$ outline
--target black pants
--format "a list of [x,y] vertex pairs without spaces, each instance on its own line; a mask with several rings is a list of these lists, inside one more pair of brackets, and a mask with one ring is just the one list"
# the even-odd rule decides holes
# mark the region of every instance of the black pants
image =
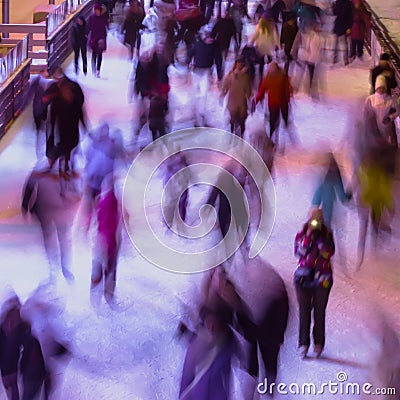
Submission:
[[361,58],[363,54],[363,52],[364,40],[357,40],[353,39],[351,40],[350,53],[350,57],[353,58],[357,56],[357,57]]
[[87,49],[86,44],[82,44],[81,46],[75,47],[74,48],[74,59],[75,71],[77,74],[78,70],[78,64],[79,56],[81,53],[82,59],[82,66],[84,74],[88,73],[87,72]]
[[314,317],[314,321],[313,334],[314,344],[324,347],[325,343],[325,312],[329,297],[330,292],[330,288],[317,287],[312,289],[304,288],[297,284],[296,285],[296,293],[299,306],[299,320],[300,324],[299,331],[299,346],[310,346],[311,313],[313,309]]
[[103,52],[102,51],[94,50],[92,52],[92,71],[95,72],[95,71],[99,72],[101,67],[102,61],[102,56]]
[[344,43],[344,64],[347,65],[348,63],[348,39],[346,34],[342,34],[344,35],[336,35],[335,40],[334,53],[334,57],[333,62],[336,63],[338,62],[338,53],[339,41],[343,41]]
[[270,137],[272,140],[272,136],[276,129],[278,128],[280,120],[280,115],[281,113],[286,126],[288,125],[288,119],[289,107],[288,103],[286,103],[279,106],[275,106],[269,105],[268,107],[269,111],[270,133]]

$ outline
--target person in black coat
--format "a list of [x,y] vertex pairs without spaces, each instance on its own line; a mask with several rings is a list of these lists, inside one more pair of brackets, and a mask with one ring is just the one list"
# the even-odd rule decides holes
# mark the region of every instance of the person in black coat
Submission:
[[332,7],[333,12],[336,17],[333,31],[336,37],[335,42],[334,53],[334,57],[333,62],[336,63],[338,62],[338,53],[339,41],[342,41],[344,44],[344,62],[346,66],[348,63],[348,35],[350,35],[353,19],[353,6],[351,0],[337,0]]
[[294,57],[291,56],[291,52],[293,45],[294,41],[298,32],[297,19],[295,13],[288,13],[287,19],[284,23],[282,27],[280,39],[281,46],[283,47],[286,58],[284,69],[287,75],[289,73],[289,69],[290,63]]
[[[43,97],[43,103],[51,105],[48,144],[46,150],[46,155],[50,158],[54,160],[60,157],[64,159],[64,169],[59,171],[66,179],[70,168],[70,164],[71,152],[79,145],[79,125],[80,121],[86,127],[83,111],[84,95],[79,84],[66,77],[62,69],[58,67],[54,74],[55,82],[47,89]],[[54,142],[57,132],[60,141],[56,147]],[[73,172],[73,166],[71,168]]]
[[214,40],[217,48],[216,52],[217,64],[221,67],[217,69],[218,80],[221,81],[224,74],[224,66],[232,39],[236,40],[235,41],[235,48],[237,49],[239,46],[237,42],[236,33],[236,28],[233,20],[231,16],[227,10],[225,16],[226,17],[219,17],[211,32],[211,36]]
[[126,14],[126,16],[122,26],[121,33],[124,34],[124,44],[129,45],[130,54],[130,58],[133,58],[134,51],[136,46],[137,51],[137,55],[139,55],[140,48],[141,44],[141,36],[139,32],[140,30],[145,28],[143,21],[145,17],[145,12],[143,6],[136,0],[132,0],[134,1],[130,1],[130,6]]
[[381,54],[379,64],[371,70],[371,94],[375,93],[375,88],[376,78],[381,74],[385,76],[386,80],[386,84],[387,94],[391,95],[392,90],[397,87],[397,82],[395,76],[394,70],[392,68],[389,63],[390,59],[390,54],[386,53]]
[[74,52],[74,57],[75,73],[78,74],[79,56],[81,53],[82,61],[82,68],[85,75],[87,74],[87,48],[88,34],[88,30],[85,18],[82,16],[78,16],[75,20],[74,24],[71,31],[71,42]]

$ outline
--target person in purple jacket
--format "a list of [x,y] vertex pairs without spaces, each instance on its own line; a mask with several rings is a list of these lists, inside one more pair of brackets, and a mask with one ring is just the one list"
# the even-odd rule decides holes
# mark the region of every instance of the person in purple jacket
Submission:
[[106,7],[100,3],[95,3],[94,7],[93,12],[90,16],[88,22],[89,42],[89,46],[92,51],[92,72],[97,76],[95,77],[100,77],[100,70],[102,62],[102,55],[106,48],[106,43],[108,23],[108,15]]
[[311,213],[309,220],[305,223],[301,231],[297,233],[294,246],[295,254],[299,259],[297,267],[294,276],[294,281],[299,308],[299,352],[303,359],[306,357],[310,344],[311,311],[313,310],[314,316],[313,338],[314,340],[314,353],[316,357],[320,357],[325,345],[325,312],[333,282],[333,277],[331,264],[330,260],[335,251],[335,246],[332,233],[324,223],[323,214],[321,209],[314,209]]

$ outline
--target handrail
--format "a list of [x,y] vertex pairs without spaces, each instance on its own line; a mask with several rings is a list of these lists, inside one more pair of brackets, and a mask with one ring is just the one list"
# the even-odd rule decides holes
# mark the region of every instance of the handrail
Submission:
[[82,4],[86,3],[91,0],[66,0],[63,2],[47,15],[46,20],[46,38],[50,37],[52,33],[54,33],[59,26],[67,19],[67,16],[71,14],[77,10]]
[[370,14],[371,28],[374,32],[376,37],[382,46],[385,52],[389,53],[391,57],[391,63],[395,71],[397,80],[400,81],[400,50],[398,45],[394,41],[391,37],[386,27],[382,22],[382,18],[379,17],[368,3],[365,0],[364,5],[366,9]]
[[28,35],[27,35],[15,45],[12,50],[8,52],[4,57],[0,57],[0,85],[4,83],[13,73],[28,57]]

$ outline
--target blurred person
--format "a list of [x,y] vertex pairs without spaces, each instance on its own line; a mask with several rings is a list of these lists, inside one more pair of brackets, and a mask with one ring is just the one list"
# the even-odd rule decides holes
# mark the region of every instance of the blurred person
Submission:
[[231,361],[235,348],[232,331],[226,322],[224,313],[211,310],[203,309],[203,315],[204,325],[197,332],[189,345],[185,358],[180,386],[179,395],[179,400],[196,400],[200,399],[215,400],[228,400],[231,376]]
[[152,134],[153,142],[167,133],[167,126],[166,117],[168,110],[168,106],[167,97],[163,94],[153,94],[150,99],[148,119],[149,124],[149,128]]
[[282,48],[283,48],[286,59],[284,69],[287,75],[289,71],[290,64],[293,59],[291,55],[291,51],[293,46],[294,41],[298,32],[298,30],[296,14],[291,12],[288,16],[287,19],[283,24],[280,37],[280,43]]
[[[32,333],[39,341],[44,361],[45,371],[43,397],[45,399],[53,398],[54,390],[61,385],[63,376],[66,366],[66,362],[70,354],[68,340],[68,330],[60,320],[60,316],[63,310],[62,304],[59,303],[59,299],[54,297],[49,289],[47,285],[40,285],[29,297],[25,302],[21,310],[21,317],[30,324]],[[28,363],[27,367],[30,369],[35,366]],[[40,361],[40,356],[37,360]]]
[[39,340],[33,335],[30,324],[25,323],[22,342],[23,348],[20,364],[20,372],[22,377],[23,391],[22,400],[33,400],[39,398],[45,381],[46,375],[47,374],[43,354]]
[[[387,163],[387,158],[391,159],[393,156],[390,146],[384,145],[379,147],[370,148],[356,173],[359,185],[360,219],[358,250],[358,255],[359,259],[357,265],[359,269],[364,260],[365,249],[365,245],[369,221],[371,221],[372,227],[372,237],[374,246],[376,247],[378,235],[383,230],[391,234],[391,229],[389,223],[389,216],[394,212],[394,200],[392,186],[393,171],[391,166],[392,162]],[[382,219],[386,216],[386,222]]]
[[307,30],[311,29],[314,25],[321,26],[321,10],[318,6],[316,0],[303,0],[296,2],[291,11],[296,13],[297,17],[299,21],[299,31]]
[[85,154],[86,162],[83,173],[84,177],[85,194],[83,203],[83,207],[85,216],[85,226],[87,232],[90,227],[96,198],[101,192],[101,186],[105,177],[114,171],[114,164],[116,156],[116,150],[113,142],[110,136],[110,131],[108,123],[104,122],[95,131],[89,134],[90,142],[87,150]]
[[70,213],[73,203],[60,193],[59,178],[51,169],[40,170],[36,168],[27,179],[24,186],[22,198],[22,212],[25,217],[28,213],[32,214],[39,222],[42,232],[46,253],[51,267],[50,274],[52,276],[54,267],[60,264],[58,250],[59,246],[62,273],[68,281],[73,281],[74,277],[70,270],[72,245],[70,235],[71,217]]
[[334,26],[333,32],[335,35],[335,43],[334,48],[333,63],[338,63],[338,54],[339,42],[343,42],[344,52],[344,64],[347,65],[349,61],[348,56],[349,49],[348,38],[351,32],[352,25],[353,21],[353,5],[351,0],[337,0],[333,3],[332,8],[333,14],[336,16]]
[[367,97],[364,104],[364,119],[367,120],[373,117],[376,121],[377,127],[383,139],[392,145],[398,148],[398,142],[396,128],[394,121],[400,114],[400,107],[396,99],[387,93],[387,78],[383,75],[379,75],[375,80],[375,93]]
[[309,82],[307,86],[311,97],[318,99],[319,93],[319,87],[321,83],[318,75],[318,71],[322,58],[322,50],[324,46],[324,39],[317,24],[314,24],[312,29],[299,31],[292,48],[291,55],[297,61],[297,65],[301,67],[295,78],[295,82],[294,86],[297,91],[300,87],[301,81],[306,69],[308,72],[308,76]]
[[105,300],[109,303],[113,303],[116,284],[117,262],[120,243],[121,223],[121,217],[119,201],[116,196],[114,185],[115,185],[113,173],[111,173],[103,180],[101,191],[96,200],[97,226],[93,255],[91,281],[91,299],[94,300],[94,294],[93,290],[103,281],[103,291]]
[[79,66],[79,54],[82,58],[82,69],[85,76],[87,73],[87,51],[88,33],[88,29],[86,21],[83,16],[78,16],[75,20],[71,30],[71,42],[74,53],[74,60],[75,72],[78,76]]
[[229,10],[230,15],[231,15],[235,25],[236,31],[236,42],[238,46],[235,52],[237,56],[237,54],[242,45],[243,22],[243,18],[246,17],[250,22],[251,19],[248,13],[248,0],[228,0],[226,7],[226,10]]
[[220,63],[216,63],[221,65],[219,72],[217,69],[218,79],[219,81],[223,81],[222,80],[224,72],[224,68],[227,57],[232,39],[235,41],[235,49],[239,47],[237,41],[236,32],[236,28],[232,18],[228,10],[227,10],[224,17],[219,17],[212,30],[211,36],[215,41],[218,51],[216,52],[216,56],[221,58]]
[[23,342],[24,326],[20,313],[21,305],[19,297],[15,295],[6,300],[2,306],[2,312],[0,324],[0,367],[2,380],[8,400],[19,400],[20,398],[18,384],[18,366]]
[[[165,205],[163,208],[163,212],[166,224],[171,228],[176,218],[176,207],[178,204],[178,210],[180,218],[185,222],[187,213],[189,193],[190,175],[189,169],[180,173],[180,171],[189,166],[186,158],[183,152],[178,152],[178,153],[170,157],[166,161],[166,171],[163,184],[165,190],[167,183],[170,182],[169,190],[165,192]],[[173,176],[179,172],[179,176]]]
[[265,77],[260,84],[257,94],[253,100],[252,105],[252,112],[255,111],[256,104],[264,98],[265,93],[268,93],[268,103],[270,132],[270,139],[271,139],[278,143],[278,137],[273,137],[274,132],[278,129],[281,115],[283,119],[291,140],[294,144],[296,140],[291,130],[288,129],[289,123],[289,108],[292,91],[290,80],[286,73],[280,68],[276,62],[272,62]]
[[312,199],[312,206],[316,208],[322,208],[324,224],[330,229],[331,229],[334,207],[337,197],[343,203],[350,201],[352,197],[352,193],[344,191],[343,183],[339,167],[333,153],[328,153],[328,167],[322,180],[318,185]]
[[226,96],[228,94],[227,108],[230,115],[230,129],[232,133],[236,133],[240,128],[240,137],[243,138],[245,129],[245,124],[248,114],[248,101],[251,96],[251,83],[244,60],[237,59],[234,64],[232,69],[225,77],[223,81],[221,93],[221,98]]
[[40,144],[40,133],[46,123],[48,112],[48,104],[43,103],[43,96],[46,91],[53,82],[48,71],[47,67],[42,69],[36,76],[32,76],[30,79],[28,92],[25,98],[23,109],[26,105],[26,104],[32,100],[32,108],[37,137],[36,138],[36,154],[38,159],[41,158],[42,150]]
[[275,22],[273,20],[270,16],[264,14],[259,21],[257,25],[254,33],[249,42],[250,45],[254,45],[258,54],[260,58],[259,64],[259,68],[260,80],[262,80],[265,61],[265,57],[267,57],[267,61],[269,64],[272,60],[276,50],[279,48],[280,44],[279,38]]
[[386,53],[381,53],[379,64],[372,69],[370,73],[371,89],[370,93],[373,94],[376,90],[376,80],[379,75],[383,75],[386,80],[386,91],[388,95],[392,95],[392,90],[398,86],[396,81],[394,69],[390,66],[390,54]]
[[44,104],[50,105],[50,119],[48,128],[47,151],[46,156],[53,160],[61,157],[64,164],[63,169],[60,161],[60,176],[65,179],[69,179],[69,172],[75,174],[73,162],[71,155],[73,151],[78,146],[80,137],[79,126],[80,121],[86,129],[86,123],[83,108],[85,98],[82,90],[79,84],[73,81],[66,76],[62,68],[57,67],[54,74],[55,83],[51,84],[42,97]]
[[129,45],[129,50],[130,58],[133,58],[135,47],[137,50],[136,55],[139,56],[140,49],[141,43],[141,37],[140,30],[144,29],[143,21],[145,17],[145,13],[143,5],[137,0],[131,0],[129,3],[129,7],[126,13],[124,21],[121,29],[121,33],[124,34],[124,44]]
[[[211,71],[216,61],[215,55],[218,50],[209,30],[204,29],[194,45],[193,50],[189,55],[189,59],[193,64],[193,91],[195,94],[195,103],[193,103],[195,119],[195,126],[203,125],[206,119],[205,115],[210,82]],[[219,56],[216,60],[220,60]]]
[[106,7],[100,3],[96,2],[93,8],[93,13],[89,17],[88,22],[89,42],[89,46],[92,51],[92,71],[95,76],[99,78],[100,76],[100,71],[102,63],[103,53],[107,47],[107,40],[108,18],[109,18]]
[[305,223],[301,231],[297,233],[294,247],[295,255],[300,258],[294,275],[294,281],[299,308],[299,353],[302,358],[306,358],[310,344],[311,311],[314,311],[314,325],[313,329],[314,349],[314,353],[316,357],[320,356],[325,346],[325,312],[333,282],[333,277],[331,264],[330,260],[335,251],[335,246],[332,233],[324,223],[322,209],[314,209],[311,213],[309,220]]
[[350,62],[354,61],[357,56],[361,61],[363,58],[363,54],[364,44],[367,34],[368,28],[370,24],[370,17],[363,5],[361,0],[353,0],[353,17],[350,36],[351,40],[350,51]]
[[283,343],[289,315],[289,301],[286,287],[280,275],[269,265],[257,258],[252,261],[248,261],[247,267],[251,268],[253,263],[262,263],[262,276],[256,276],[258,281],[263,280],[263,292],[253,299],[254,307],[251,314],[247,313],[238,314],[238,330],[248,342],[250,346],[249,350],[248,359],[247,371],[253,379],[253,384],[248,393],[245,393],[245,398],[253,398],[255,386],[263,367],[259,364],[258,351],[259,347],[262,362],[265,369],[265,377],[267,380],[267,389],[266,393],[273,394],[273,387],[276,381],[280,349]]

